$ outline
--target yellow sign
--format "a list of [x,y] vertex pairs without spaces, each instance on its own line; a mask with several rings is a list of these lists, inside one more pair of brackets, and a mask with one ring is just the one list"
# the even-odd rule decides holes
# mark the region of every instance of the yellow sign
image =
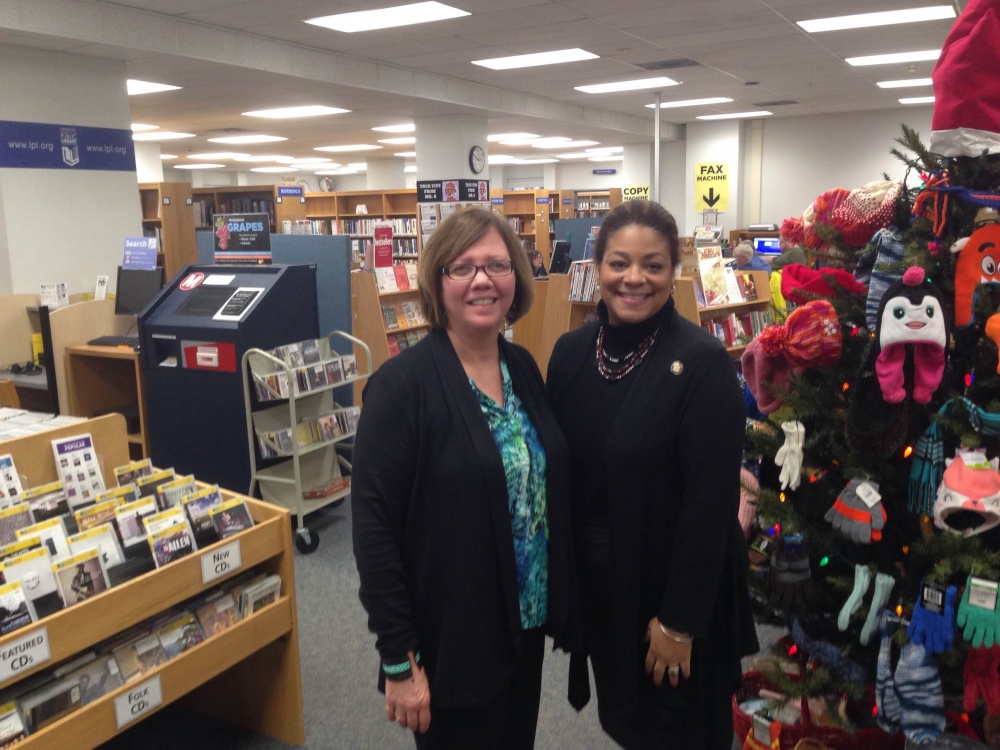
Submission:
[[695,188],[694,211],[699,212],[707,210],[714,210],[723,212],[728,210],[729,187],[729,171],[727,163],[709,162],[695,163]]
[[650,200],[650,189],[649,185],[631,185],[623,188],[622,193],[622,201],[641,200]]

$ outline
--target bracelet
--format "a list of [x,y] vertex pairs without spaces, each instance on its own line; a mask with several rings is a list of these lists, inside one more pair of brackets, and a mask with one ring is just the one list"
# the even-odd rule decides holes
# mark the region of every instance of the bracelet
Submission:
[[687,644],[691,644],[693,641],[693,637],[676,633],[666,627],[660,622],[659,626],[664,635],[676,642]]
[[[382,670],[386,678],[391,681],[404,681],[412,678],[412,667],[408,657],[405,662],[401,662],[394,664],[390,664],[382,663]],[[414,663],[420,664],[420,654],[416,651],[414,659]]]

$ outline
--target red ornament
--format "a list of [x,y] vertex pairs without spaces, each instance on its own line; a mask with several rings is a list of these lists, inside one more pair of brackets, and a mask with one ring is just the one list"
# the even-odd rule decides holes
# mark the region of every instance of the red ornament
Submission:
[[798,651],[798,647],[795,643],[790,647],[788,652],[790,656],[794,656]]
[[974,374],[969,373],[965,375],[964,381],[966,388],[970,387],[973,382],[974,382],[975,378]]
[[856,325],[852,327],[851,335],[853,336],[857,336],[859,332],[859,329]]

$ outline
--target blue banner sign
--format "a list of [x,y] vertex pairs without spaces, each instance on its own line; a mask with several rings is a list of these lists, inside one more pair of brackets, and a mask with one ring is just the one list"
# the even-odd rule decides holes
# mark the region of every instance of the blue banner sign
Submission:
[[548,204],[549,202],[549,198],[545,197],[537,197],[536,200],[536,204]]
[[491,198],[491,204],[494,205],[503,205],[504,203],[504,198],[502,197],[495,197]]
[[563,198],[561,202],[565,205],[572,205],[573,203],[573,199],[571,198]]
[[0,168],[70,169],[79,170],[136,171],[134,147],[131,130],[12,121],[0,121]]
[[304,188],[300,186],[289,187],[283,186],[278,186],[278,196],[285,197],[304,197]]
[[152,270],[156,268],[158,247],[156,237],[125,237],[122,269]]
[[615,169],[595,169],[591,171],[595,175],[615,175],[618,171]]

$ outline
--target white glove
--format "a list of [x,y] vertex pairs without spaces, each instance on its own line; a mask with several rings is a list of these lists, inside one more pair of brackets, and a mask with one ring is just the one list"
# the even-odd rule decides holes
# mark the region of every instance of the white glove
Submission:
[[775,456],[775,464],[782,468],[779,476],[782,490],[789,488],[795,490],[799,487],[801,480],[801,472],[803,457],[803,448],[805,433],[804,425],[799,421],[782,423],[782,429],[785,434],[785,442]]

